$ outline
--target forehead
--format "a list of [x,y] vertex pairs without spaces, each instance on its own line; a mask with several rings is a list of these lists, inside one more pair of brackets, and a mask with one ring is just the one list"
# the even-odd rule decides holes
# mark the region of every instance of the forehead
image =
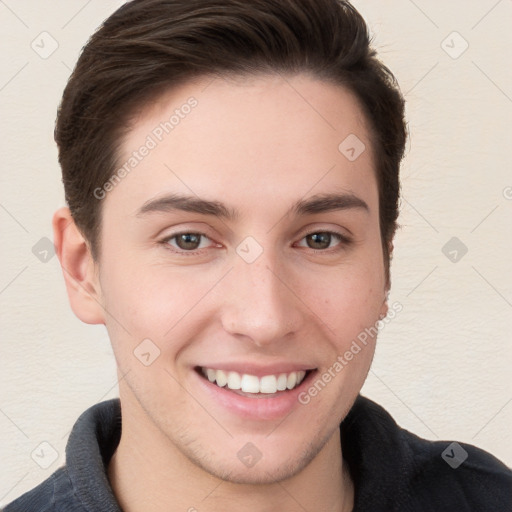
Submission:
[[174,192],[191,194],[210,199],[226,198],[231,200],[235,209],[258,205],[246,199],[255,197],[294,201],[309,194],[332,192],[349,192],[367,196],[365,200],[371,203],[377,196],[372,150],[365,119],[355,96],[344,88],[307,76],[262,75],[254,77],[217,78],[205,77],[168,91],[139,112],[122,144],[117,165],[128,170],[120,185],[107,198],[107,202],[121,196],[140,205],[159,194]]

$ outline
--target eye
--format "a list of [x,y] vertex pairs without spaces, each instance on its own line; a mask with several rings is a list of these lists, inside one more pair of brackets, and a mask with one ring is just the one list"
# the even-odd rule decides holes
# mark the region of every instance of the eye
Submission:
[[192,251],[204,248],[208,246],[211,241],[206,235],[199,233],[180,233],[167,238],[163,242],[170,245],[174,248],[184,251]]
[[324,250],[329,249],[338,245],[343,242],[349,242],[343,235],[337,233],[331,232],[315,232],[307,235],[297,244],[301,247],[306,247],[317,250]]

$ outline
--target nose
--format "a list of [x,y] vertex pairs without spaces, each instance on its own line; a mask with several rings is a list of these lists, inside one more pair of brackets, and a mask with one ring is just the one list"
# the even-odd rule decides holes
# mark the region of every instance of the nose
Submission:
[[289,339],[292,335],[300,330],[304,319],[303,305],[295,294],[290,278],[283,269],[276,264],[275,258],[262,256],[256,262],[248,263],[240,259],[235,262],[235,266],[230,273],[228,287],[225,291],[223,309],[221,314],[223,328],[232,335],[249,340],[255,345],[261,347],[271,344],[275,344]]

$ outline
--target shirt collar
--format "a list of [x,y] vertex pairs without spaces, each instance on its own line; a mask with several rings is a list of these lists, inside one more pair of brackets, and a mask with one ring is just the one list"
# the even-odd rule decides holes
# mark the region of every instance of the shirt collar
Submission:
[[[384,409],[370,400],[359,395],[348,414],[340,426],[340,432],[343,456],[349,468],[354,483],[355,495],[354,512],[390,510],[393,503],[404,502],[406,497],[406,477],[413,462],[412,453],[408,445],[403,439],[403,432]],[[67,468],[76,495],[88,510],[101,510],[105,512],[121,512],[109,482],[107,474],[108,464],[119,443],[121,435],[121,407],[119,399],[113,399],[98,404],[85,411],[76,422],[70,435],[66,449]]]

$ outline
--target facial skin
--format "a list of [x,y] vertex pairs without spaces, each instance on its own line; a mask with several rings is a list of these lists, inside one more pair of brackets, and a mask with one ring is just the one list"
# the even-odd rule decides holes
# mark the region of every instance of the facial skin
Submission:
[[[193,96],[198,104],[102,201],[101,254],[93,262],[85,242],[71,221],[67,209],[58,211],[54,220],[56,242],[74,312],[85,322],[106,324],[119,369],[123,424],[121,443],[109,467],[109,476],[123,510],[236,510],[297,510],[297,502],[309,510],[350,510],[354,492],[340,453],[339,426],[364,383],[373,356],[375,340],[370,341],[306,406],[295,399],[274,409],[271,403],[283,397],[241,399],[200,377],[197,367],[232,370],[260,376],[298,369],[312,369],[299,389],[307,391],[349,348],[356,336],[386,314],[386,283],[379,224],[378,191],[368,130],[354,96],[341,88],[304,75],[283,77],[266,75],[248,79],[205,79],[174,89],[140,113],[122,145],[121,166],[157,126]],[[221,203],[232,216],[226,217],[148,204],[171,195]],[[346,207],[296,212],[295,205],[331,195],[346,195],[353,204]],[[352,163],[337,148],[350,133],[365,143],[366,150]],[[159,356],[146,367],[133,353],[148,338],[152,358],[158,346]],[[250,442],[249,453],[262,456],[252,468],[243,463],[239,451]],[[181,249],[174,234],[205,234]],[[252,264],[243,259],[256,254],[263,250]],[[330,232],[341,234],[310,237],[306,235]],[[199,249],[186,252],[199,239]]]

